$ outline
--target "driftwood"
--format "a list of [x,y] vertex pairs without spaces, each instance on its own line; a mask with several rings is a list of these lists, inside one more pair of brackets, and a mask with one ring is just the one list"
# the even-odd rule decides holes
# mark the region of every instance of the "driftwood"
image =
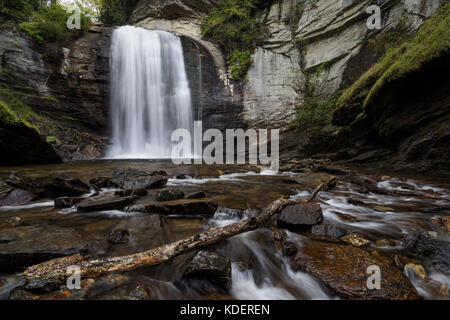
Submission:
[[[154,266],[165,262],[175,257],[209,245],[216,244],[230,237],[260,228],[270,221],[272,217],[279,213],[287,206],[298,203],[303,201],[296,201],[284,199],[278,199],[269,205],[262,214],[252,218],[220,228],[212,228],[202,233],[140,253],[133,254],[126,256],[101,258],[89,260],[89,256],[75,255],[51,260],[28,268],[24,271],[23,275],[26,280],[39,279],[57,280],[62,281],[68,276],[67,269],[70,266],[76,266],[80,268],[81,278],[94,278],[107,273],[116,272],[123,272],[133,270],[138,268]],[[303,202],[311,201],[324,186],[322,183],[314,192],[311,197]]]

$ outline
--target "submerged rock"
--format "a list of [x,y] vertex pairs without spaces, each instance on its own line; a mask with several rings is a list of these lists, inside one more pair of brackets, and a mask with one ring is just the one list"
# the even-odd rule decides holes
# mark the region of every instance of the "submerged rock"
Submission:
[[348,244],[358,247],[364,246],[370,244],[370,241],[361,236],[357,234],[348,234],[350,235],[346,235],[340,238],[340,240]]
[[140,205],[138,205],[127,208],[127,212],[139,212],[159,214],[166,215],[185,215],[190,216],[194,215],[205,216],[212,216],[216,211],[218,207],[218,202],[206,201],[182,200],[169,202],[163,203],[154,202]]
[[231,262],[229,258],[210,251],[199,251],[194,257],[184,272],[181,279],[184,280],[205,280],[210,282],[225,290],[229,288],[231,284]]
[[286,183],[294,184],[298,184],[300,186],[304,189],[311,191],[315,190],[321,183],[327,184],[329,189],[334,187],[336,178],[332,175],[322,172],[318,173],[315,173],[295,175],[295,176],[288,178],[284,178],[282,181]]
[[310,233],[311,235],[321,237],[329,237],[338,239],[344,236],[349,233],[347,231],[334,225],[328,224],[319,224],[321,225],[316,225],[311,228]]
[[156,201],[162,202],[167,201],[169,201],[183,199],[184,197],[185,196],[183,191],[182,190],[172,189],[164,189],[162,190],[157,192],[156,197]]
[[[389,261],[378,257],[368,252],[353,246],[332,243],[312,241],[305,244],[300,248],[298,253],[291,261],[292,268],[296,271],[300,270],[308,273],[321,280],[332,293],[340,297],[350,299],[384,299],[395,300],[418,299],[417,293],[410,281],[401,271],[392,266]],[[381,289],[369,289],[367,286],[367,280],[372,273],[367,272],[368,267],[373,265],[378,266],[381,270]]]
[[0,231],[0,237],[9,237],[9,241],[0,244],[0,270],[15,270],[37,264],[52,259],[64,256],[67,256],[79,253],[87,253],[88,245],[74,229],[68,228],[64,228],[48,225],[50,226],[21,226],[14,228]]
[[112,181],[110,177],[96,177],[98,178],[91,179],[89,182],[94,189],[98,191],[105,188],[116,188],[120,186],[118,185]]
[[315,225],[319,224],[323,222],[323,214],[320,205],[313,203],[306,203],[302,204],[297,204],[286,207],[281,213],[278,218],[277,222],[279,227],[285,228],[292,231],[306,231]]

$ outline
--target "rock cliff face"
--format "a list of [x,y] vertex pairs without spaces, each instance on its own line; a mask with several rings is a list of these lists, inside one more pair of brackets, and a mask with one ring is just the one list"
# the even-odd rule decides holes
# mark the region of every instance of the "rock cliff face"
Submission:
[[108,124],[107,117],[107,110],[110,35],[112,30],[108,28],[92,27],[90,31],[82,37],[65,45],[61,45],[54,43],[37,44],[18,31],[12,26],[7,26],[0,29],[0,55],[1,59],[0,86],[0,98],[21,118],[28,121],[38,127],[44,139],[53,144],[58,153],[65,159],[88,159],[102,156],[102,149],[106,141]]
[[[201,20],[213,6],[218,5],[218,1],[194,0],[175,0],[171,1],[141,0],[132,15],[131,20],[148,29],[162,29],[188,37],[204,47],[214,59],[218,77],[229,95],[225,94],[204,105],[203,109],[217,114],[214,104],[220,104],[222,97],[235,102],[227,105],[237,110],[226,115],[239,114],[246,126],[258,128],[281,128],[281,148],[294,155],[320,155],[356,162],[383,162],[390,167],[394,163],[396,169],[430,170],[437,162],[422,160],[438,152],[427,150],[418,151],[420,145],[428,144],[437,133],[430,133],[428,138],[414,133],[412,128],[432,126],[442,122],[448,112],[445,102],[440,101],[429,108],[436,117],[407,116],[398,111],[397,117],[378,108],[378,124],[369,123],[365,126],[379,126],[386,121],[397,122],[401,119],[405,125],[411,129],[408,133],[383,139],[373,136],[373,130],[359,131],[360,140],[350,139],[356,132],[333,127],[324,136],[314,137],[298,128],[294,130],[291,125],[294,119],[297,108],[311,98],[327,101],[358,79],[380,59],[391,41],[413,36],[426,20],[437,12],[444,2],[439,0],[384,0],[375,2],[367,0],[342,0],[338,1],[322,0],[289,0],[277,1],[264,11],[260,19],[266,30],[265,40],[258,46],[253,55],[253,63],[243,83],[234,83],[229,80],[223,56],[213,42],[204,40],[201,33]],[[375,4],[381,8],[381,30],[367,28],[367,21],[371,13],[366,12],[368,7]],[[430,99],[437,101],[444,93],[442,88],[433,93],[429,91]],[[378,103],[393,103],[393,92],[386,92],[391,98]],[[416,103],[415,111],[428,106]],[[409,151],[402,147],[407,145],[416,151]],[[225,123],[231,128],[238,123]],[[442,144],[431,149],[443,148]],[[426,90],[419,86],[416,90]],[[411,166],[406,163],[417,162]],[[218,120],[211,116],[211,121]],[[422,155],[411,156],[418,153]]]

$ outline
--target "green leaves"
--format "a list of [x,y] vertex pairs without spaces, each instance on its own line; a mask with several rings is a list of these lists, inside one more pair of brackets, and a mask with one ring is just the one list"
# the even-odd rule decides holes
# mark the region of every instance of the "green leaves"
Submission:
[[122,2],[119,0],[99,0],[99,20],[104,23],[110,25],[120,25],[126,23],[125,10],[122,6]]
[[221,0],[219,6],[211,10],[203,26],[203,34],[208,37],[213,38],[222,48],[228,56],[227,61],[233,78],[237,80],[245,76],[246,72],[252,63],[251,55],[256,47],[257,43],[265,37],[257,18],[257,5],[262,1],[256,0]]

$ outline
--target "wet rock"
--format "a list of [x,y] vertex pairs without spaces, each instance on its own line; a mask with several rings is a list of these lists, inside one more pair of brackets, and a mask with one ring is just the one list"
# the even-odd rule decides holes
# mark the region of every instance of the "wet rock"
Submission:
[[340,240],[348,244],[358,247],[364,246],[370,244],[370,241],[361,236],[357,234],[348,234],[350,235],[346,235],[340,238]]
[[160,188],[166,185],[168,180],[167,172],[162,171],[155,171],[150,173],[132,168],[116,170],[113,175],[111,181],[116,184],[121,188],[126,189],[134,189],[143,188],[147,189]]
[[341,220],[351,222],[357,222],[361,221],[361,218],[347,214],[345,214],[338,212],[333,211],[333,215],[334,214],[340,218]]
[[112,246],[107,253],[116,256],[125,255],[149,250],[162,245],[165,243],[165,236],[162,218],[158,215],[147,215],[145,216],[135,217],[124,219],[114,226],[110,233],[108,238],[109,242]]
[[121,210],[127,206],[131,205],[135,202],[137,198],[133,196],[127,197],[118,198],[109,196],[98,196],[100,197],[89,198],[77,204],[76,207],[78,212],[89,212],[102,211],[117,210]]
[[186,179],[187,178],[186,174],[182,173],[177,174],[175,175],[175,179],[182,180]]
[[28,204],[34,200],[38,197],[34,194],[26,190],[18,189],[13,189],[12,191],[7,194],[4,198],[0,200],[0,206],[10,206],[23,205]]
[[445,216],[447,217],[443,217],[437,218],[432,220],[433,225],[437,226],[438,228],[444,232],[448,233],[446,234],[450,233],[450,216]]
[[[352,299],[372,299],[395,300],[418,299],[417,293],[410,281],[402,272],[393,267],[389,261],[380,257],[377,257],[359,248],[352,246],[332,243],[313,241],[305,244],[300,248],[298,253],[291,261],[291,265],[294,271],[301,271],[306,272],[321,280],[333,294],[343,298]],[[367,288],[367,279],[371,275],[367,273],[367,268],[373,265],[379,266],[382,271],[381,282],[381,289],[372,290]]]
[[110,177],[96,177],[98,178],[91,179],[89,182],[94,189],[98,191],[102,189],[115,188],[119,187],[117,184],[112,181]]
[[316,236],[329,237],[338,239],[344,236],[349,233],[347,231],[334,225],[328,224],[319,224],[321,225],[316,225],[311,228],[310,233],[312,235]]
[[297,204],[286,207],[280,214],[277,221],[278,226],[293,231],[305,231],[309,230],[313,226],[319,224],[323,222],[323,214],[320,205],[313,203],[305,203],[303,204]]
[[131,189],[123,190],[119,190],[114,193],[117,196],[123,197],[134,196],[144,196],[148,194],[148,193],[147,189],[143,188],[139,188],[137,189]]
[[49,293],[55,291],[60,287],[61,283],[60,281],[51,280],[45,279],[33,279],[29,281],[28,281],[26,285],[25,286],[25,290],[38,294],[42,294]]
[[183,199],[184,197],[185,196],[183,191],[182,190],[172,189],[165,189],[158,191],[156,195],[156,201],[160,202],[176,200]]
[[207,194],[203,191],[198,191],[200,192],[195,192],[190,194],[185,197],[187,199],[202,199],[207,197]]
[[108,242],[111,244],[123,244],[128,243],[129,239],[129,232],[128,230],[118,229],[114,229],[116,230],[111,230],[108,237]]
[[381,188],[377,186],[377,182],[374,180],[368,177],[364,176],[359,176],[353,173],[346,175],[344,179],[347,181],[351,182],[352,186],[353,187],[357,190],[362,193],[367,193],[372,192],[378,194],[386,195],[390,194],[390,192]]
[[335,165],[331,165],[319,164],[313,169],[317,172],[324,172],[333,175],[345,175],[350,174],[353,172],[352,170],[342,166]]
[[81,202],[85,200],[85,198],[79,197],[62,197],[54,200],[54,207],[58,209],[70,208]]
[[53,198],[64,197],[74,197],[89,193],[91,188],[86,184],[80,180],[75,178],[70,177],[64,174],[58,174],[48,178],[44,178],[38,179],[34,181],[32,191],[37,194],[43,197]]
[[205,280],[210,282],[225,290],[229,289],[231,282],[231,262],[229,258],[220,255],[214,252],[206,251],[199,251],[194,257],[184,272],[181,279],[184,280]]
[[86,253],[88,248],[87,244],[75,230],[68,228],[62,228],[48,225],[50,226],[22,226],[10,229],[0,231],[1,237],[9,237],[12,241],[0,244],[0,269],[5,270],[15,270],[37,264],[55,258],[81,253]]
[[298,249],[296,244],[292,242],[285,242],[283,248],[283,254],[288,257],[291,257],[297,254]]
[[217,202],[207,201],[181,200],[171,202],[161,203],[156,202],[133,206],[126,209],[126,211],[131,212],[138,212],[151,213],[165,215],[175,215],[198,216],[212,216],[216,211],[218,207]]
[[329,189],[333,188],[336,180],[334,176],[323,172],[319,173],[313,173],[297,175],[289,178],[284,178],[282,181],[286,183],[294,184],[298,184],[302,188],[311,191],[315,190],[321,183],[328,184]]
[[408,246],[412,247],[413,251],[421,261],[423,265],[427,270],[429,272],[438,271],[450,277],[450,236],[447,234],[430,231],[425,231],[414,235],[412,240],[408,241]]
[[415,277],[423,280],[427,278],[428,276],[423,266],[419,264],[418,264],[409,263],[405,265],[405,272],[409,273],[413,273]]
[[7,184],[15,188],[23,189],[24,190],[29,190],[32,188],[33,184],[33,179],[27,177],[20,173],[16,172],[12,172],[9,177],[5,181]]

